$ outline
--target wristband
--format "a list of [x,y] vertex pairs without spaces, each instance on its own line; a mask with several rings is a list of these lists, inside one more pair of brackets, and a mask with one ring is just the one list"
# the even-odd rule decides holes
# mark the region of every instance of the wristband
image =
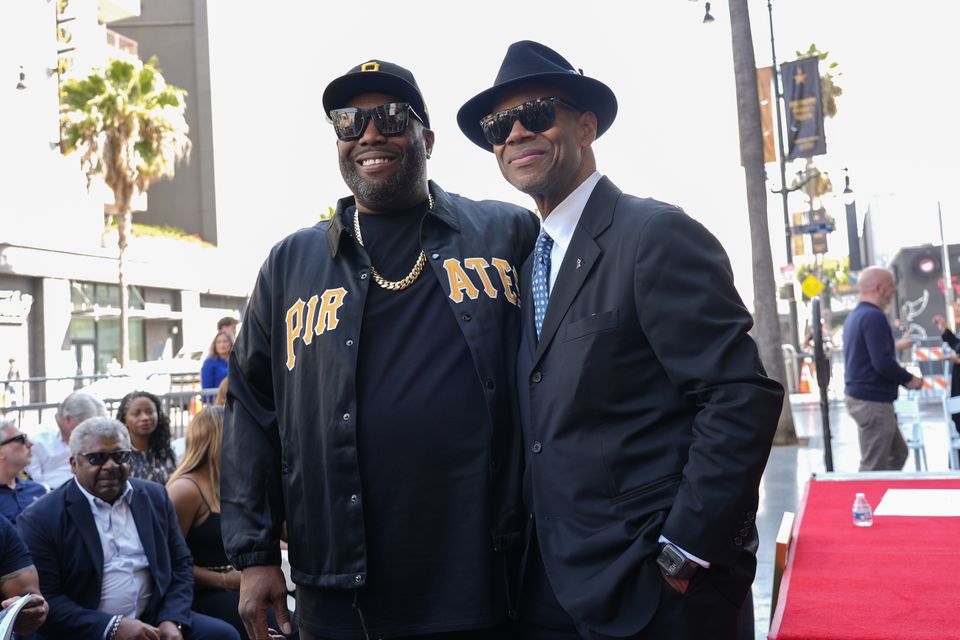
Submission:
[[123,615],[118,615],[113,618],[109,631],[107,635],[107,640],[114,640],[118,632],[119,627],[123,618]]

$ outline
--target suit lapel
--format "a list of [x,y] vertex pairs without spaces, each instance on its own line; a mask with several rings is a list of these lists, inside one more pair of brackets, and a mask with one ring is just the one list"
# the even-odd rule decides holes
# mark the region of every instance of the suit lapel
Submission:
[[88,501],[77,486],[75,481],[71,480],[71,486],[67,489],[66,504],[66,509],[78,532],[98,577],[98,582],[102,579],[104,560],[102,548],[98,530]]
[[155,582],[157,582],[156,570],[157,564],[157,552],[153,522],[153,510],[148,497],[140,487],[134,486],[130,508],[133,516],[144,552],[149,562],[151,574]]
[[535,355],[535,362],[540,359],[552,341],[566,313],[602,252],[595,240],[611,223],[614,209],[621,192],[608,178],[603,177],[594,189],[585,207],[566,252],[551,293]]

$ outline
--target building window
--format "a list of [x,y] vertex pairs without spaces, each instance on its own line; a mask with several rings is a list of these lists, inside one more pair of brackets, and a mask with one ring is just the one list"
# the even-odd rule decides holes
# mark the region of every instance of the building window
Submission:
[[[76,356],[78,375],[109,372],[111,362],[115,359],[119,362],[119,285],[87,282],[73,282],[71,289],[73,312],[69,329],[69,339]],[[128,318],[129,347],[131,361],[143,361],[146,356],[144,318]],[[143,310],[144,306],[142,291],[139,287],[130,287],[130,310]]]

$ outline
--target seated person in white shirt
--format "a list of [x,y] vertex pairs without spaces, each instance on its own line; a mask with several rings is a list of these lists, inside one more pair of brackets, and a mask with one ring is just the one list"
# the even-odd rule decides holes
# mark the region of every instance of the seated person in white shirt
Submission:
[[69,438],[75,427],[88,418],[107,416],[105,405],[94,396],[81,392],[74,392],[69,395],[59,404],[55,416],[57,427],[48,426],[30,437],[33,443],[33,460],[25,469],[32,479],[45,485],[51,489],[55,489],[73,477],[70,462],[70,455],[68,446]]
[[40,578],[40,589],[49,604],[48,618],[37,634],[40,639],[82,638],[92,640],[154,640],[211,639],[240,640],[237,631],[228,623],[190,611],[193,591],[193,561],[181,533],[173,506],[162,485],[129,477],[130,439],[125,425],[109,418],[96,416],[78,425],[70,437],[71,466],[75,477],[24,511],[18,519],[19,530],[31,553]]

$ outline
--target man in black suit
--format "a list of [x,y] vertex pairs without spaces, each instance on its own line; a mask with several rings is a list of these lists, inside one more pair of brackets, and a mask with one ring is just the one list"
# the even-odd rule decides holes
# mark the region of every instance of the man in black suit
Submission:
[[79,424],[70,436],[71,466],[75,477],[25,510],[17,520],[21,534],[31,553],[40,578],[40,590],[49,603],[49,615],[38,636],[51,639],[80,638],[111,640],[156,640],[209,639],[240,640],[237,631],[226,622],[191,612],[193,588],[193,562],[178,525],[176,513],[162,485],[129,477],[130,440],[125,425],[107,417],[95,417]]
[[617,111],[616,97],[605,84],[578,73],[562,56],[540,44],[524,40],[510,46],[493,87],[466,102],[457,116],[461,129],[475,144],[494,153],[505,179],[535,199],[544,223],[535,251],[521,270],[523,333],[518,362],[519,393],[526,458],[524,495],[532,524],[524,587],[523,636],[538,639],[595,638],[732,639],[738,636],[739,609],[754,578],[758,489],[782,404],[783,388],[765,376],[754,342],[747,334],[753,323],[735,288],[727,256],[717,240],[700,224],[673,205],[626,195],[597,171],[592,143],[611,126]]

